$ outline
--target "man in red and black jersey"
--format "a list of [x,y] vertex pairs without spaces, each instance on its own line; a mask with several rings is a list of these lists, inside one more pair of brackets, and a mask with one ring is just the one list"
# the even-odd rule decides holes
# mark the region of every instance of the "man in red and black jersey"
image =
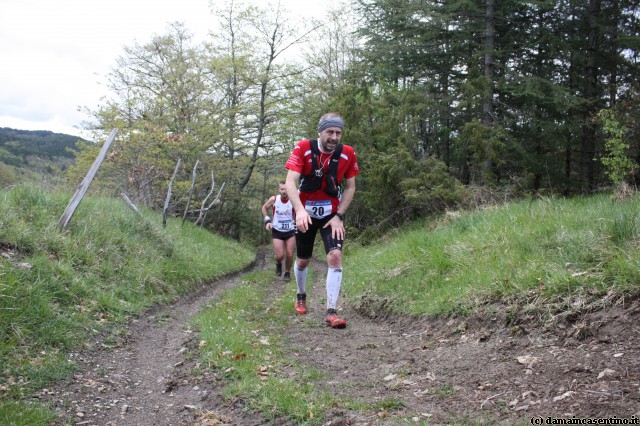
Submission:
[[[342,278],[342,248],[345,232],[343,221],[346,212],[355,194],[355,177],[359,172],[358,165],[354,150],[351,146],[340,144],[344,127],[343,118],[334,113],[327,113],[321,117],[318,126],[318,139],[298,141],[285,166],[288,170],[286,181],[286,188],[295,212],[297,257],[294,267],[294,273],[298,288],[295,308],[297,313],[306,314],[306,288],[307,268],[312,256],[314,241],[319,229],[327,256],[328,269],[326,282],[327,300],[327,325],[336,328],[344,328],[347,322],[337,315],[336,309]],[[340,190],[340,184],[344,179],[344,189]]]

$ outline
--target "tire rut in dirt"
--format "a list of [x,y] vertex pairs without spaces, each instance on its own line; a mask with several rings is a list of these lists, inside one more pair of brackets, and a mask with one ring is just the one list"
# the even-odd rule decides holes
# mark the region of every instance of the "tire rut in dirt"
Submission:
[[[441,424],[456,420],[483,419],[492,424],[508,424],[538,415],[561,417],[567,413],[580,417],[631,417],[640,407],[640,332],[634,325],[640,316],[640,303],[637,298],[606,310],[585,314],[573,324],[561,324],[553,330],[523,324],[516,327],[506,325],[504,306],[468,318],[417,318],[376,311],[375,316],[341,294],[338,313],[347,320],[347,329],[335,330],[326,326],[326,263],[313,259],[311,265],[314,271],[312,285],[308,286],[308,315],[301,316],[294,313],[295,293],[290,294],[290,324],[285,328],[289,344],[284,347],[285,355],[299,361],[303,368],[318,370],[326,377],[318,384],[346,401],[354,400],[369,408],[361,411],[333,408],[326,420],[332,424],[392,424],[401,417]],[[70,381],[42,391],[38,396],[41,401],[48,401],[75,424],[128,426],[136,424],[185,425],[213,424],[256,425],[293,424],[285,421],[267,421],[257,414],[247,413],[242,400],[225,402],[221,396],[224,384],[212,373],[198,374],[197,334],[187,329],[188,320],[225,289],[240,285],[240,274],[210,285],[170,307],[152,310],[129,327],[129,340],[114,348],[72,355],[81,368]],[[255,269],[272,269],[266,249],[256,257]],[[289,286],[274,277],[274,296]],[[575,339],[574,329],[587,328],[583,338]],[[350,292],[343,284],[343,294]]]
[[570,324],[548,329],[535,325],[507,326],[504,310],[478,312],[475,317],[421,318],[382,312],[378,308],[385,303],[378,301],[375,315],[341,295],[338,312],[347,320],[347,329],[335,330],[324,325],[326,296],[325,291],[326,264],[313,260],[315,278],[307,298],[308,312],[307,316],[296,316],[287,330],[290,343],[290,356],[298,359],[304,368],[319,370],[327,376],[319,385],[343,399],[358,401],[370,409],[361,411],[334,409],[327,420],[335,424],[391,424],[400,418],[436,424],[483,419],[488,423],[509,424],[538,415],[562,417],[568,413],[581,417],[632,417],[640,406],[640,349],[640,333],[638,327],[623,327],[637,320],[640,315],[640,302],[634,300],[621,307],[585,317],[581,321],[598,325],[588,339],[576,340]]
[[[241,285],[242,272],[202,286],[170,306],[157,306],[131,322],[126,335],[112,348],[107,347],[98,339],[93,343],[97,349],[77,354],[70,357],[79,367],[71,379],[41,391],[37,396],[40,401],[47,402],[62,416],[75,425],[156,425],[171,426],[197,424],[198,418],[205,424],[211,424],[213,418],[219,424],[249,425],[264,423],[260,417],[244,413],[240,402],[225,403],[221,397],[222,385],[216,375],[199,366],[198,333],[188,328],[189,321],[223,291]],[[255,270],[264,267],[266,257],[265,250],[258,250],[254,264],[249,269]]]

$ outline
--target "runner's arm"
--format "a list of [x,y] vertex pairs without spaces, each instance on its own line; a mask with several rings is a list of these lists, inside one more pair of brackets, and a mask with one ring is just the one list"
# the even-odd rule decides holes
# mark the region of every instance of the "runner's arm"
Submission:
[[300,173],[292,170],[288,170],[285,187],[286,186],[288,196],[295,212],[296,220],[296,228],[302,232],[306,232],[306,231],[311,223],[311,218],[303,206],[299,196],[297,185],[301,175]]
[[351,178],[345,179],[345,187],[341,197],[340,204],[339,204],[337,212],[342,213],[340,214],[345,214],[354,197],[356,187],[355,180],[355,176]]
[[[342,194],[337,211],[338,213],[345,214],[355,194],[355,177],[345,179],[345,188]],[[345,232],[343,221],[336,215],[330,219],[324,227],[331,227],[332,233],[332,238],[340,240],[344,240]]]
[[275,203],[275,196],[271,196],[263,205],[261,209],[262,211],[263,216],[269,216],[269,211],[273,206]]
[[[264,203],[261,209],[262,213],[265,218],[270,217],[268,211],[272,208],[275,203],[275,196],[272,196]],[[270,219],[269,221],[265,223],[265,228],[269,231],[272,227],[272,223]]]

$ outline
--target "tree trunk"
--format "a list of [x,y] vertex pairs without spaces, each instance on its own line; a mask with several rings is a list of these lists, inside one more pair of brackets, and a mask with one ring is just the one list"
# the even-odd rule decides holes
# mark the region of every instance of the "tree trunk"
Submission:
[[595,129],[592,121],[597,109],[597,99],[598,69],[597,58],[600,40],[600,35],[598,21],[598,17],[600,13],[600,0],[590,0],[589,4],[588,15],[589,30],[588,35],[586,75],[584,91],[584,96],[586,103],[583,113],[583,121],[581,133],[582,162],[581,173],[582,193],[589,193],[595,188],[595,164],[594,160],[595,152]]
[[[484,126],[490,129],[494,126],[494,111],[493,107],[494,85],[495,51],[495,0],[487,0],[486,5],[485,18],[486,16],[485,33],[484,75],[486,82],[486,87],[483,102],[483,111],[482,122]],[[482,183],[486,184],[490,182],[490,178],[492,163],[489,153],[490,148],[487,146],[486,150],[487,152],[483,161],[482,168]]]

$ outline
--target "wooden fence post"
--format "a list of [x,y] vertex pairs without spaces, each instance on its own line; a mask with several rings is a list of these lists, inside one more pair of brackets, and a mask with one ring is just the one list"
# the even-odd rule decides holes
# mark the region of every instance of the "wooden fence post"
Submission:
[[185,220],[189,209],[193,194],[196,179],[196,175],[199,162],[199,160],[197,160],[193,169],[191,187],[190,187],[188,200],[184,211],[182,223],[184,225]]
[[115,138],[118,130],[117,129],[113,129],[107,139],[96,159],[70,201],[62,215],[59,221],[60,230],[62,231],[67,225],[89,187],[97,172],[105,158],[106,154]]
[[177,163],[172,177],[169,183],[168,190],[163,210],[163,227],[167,228],[166,227],[167,221],[167,217],[169,205],[172,192],[172,186],[179,169],[181,163],[181,159],[179,159]]

